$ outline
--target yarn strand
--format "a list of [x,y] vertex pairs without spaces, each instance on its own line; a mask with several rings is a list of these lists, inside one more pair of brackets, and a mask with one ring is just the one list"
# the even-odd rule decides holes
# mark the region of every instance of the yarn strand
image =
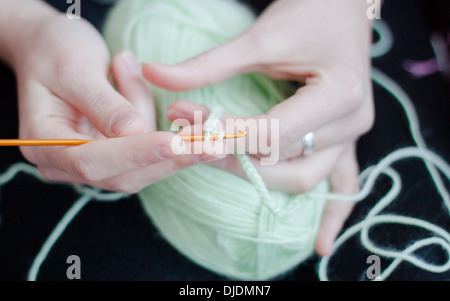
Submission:
[[28,277],[28,281],[36,281],[38,273],[42,264],[45,260],[56,242],[63,233],[69,224],[89,201],[92,200],[92,196],[86,194],[79,198],[65,214],[51,233],[43,245],[41,249],[35,258],[33,262],[29,271]]
[[[373,79],[381,86],[391,93],[402,106],[409,121],[411,134],[414,140],[418,146],[400,149],[390,154],[381,161],[375,168],[370,167],[360,175],[368,176],[365,185],[359,194],[348,197],[331,194],[322,197],[332,199],[350,201],[359,201],[365,198],[372,187],[378,175],[384,173],[390,176],[393,182],[391,190],[396,193],[389,193],[369,212],[364,220],[346,230],[335,242],[331,256],[323,257],[319,264],[319,280],[328,280],[327,270],[330,258],[343,243],[359,231],[361,231],[361,243],[366,249],[374,254],[395,259],[376,280],[385,280],[404,259],[417,267],[430,272],[441,273],[450,270],[450,234],[444,229],[430,223],[417,218],[394,215],[377,215],[381,210],[394,200],[400,191],[401,187],[400,177],[388,167],[396,161],[413,157],[423,159],[437,190],[441,196],[447,211],[450,212],[449,194],[436,168],[440,169],[447,179],[450,179],[450,166],[440,157],[427,149],[425,142],[420,132],[420,127],[418,118],[411,101],[405,92],[392,80],[380,71],[374,68]],[[417,241],[402,251],[394,251],[375,246],[368,237],[369,228],[379,223],[393,223],[414,226],[428,230],[444,238],[434,237]],[[432,244],[439,244],[447,253],[447,262],[441,266],[432,265],[410,254],[422,247]]]
[[[117,201],[127,196],[126,194],[115,192],[110,193],[100,192],[99,190],[78,185],[73,185],[72,188],[77,192],[81,194],[81,197],[77,200],[74,203],[64,215],[53,230],[44,243],[33,261],[27,277],[28,281],[36,281],[40,268],[55,244],[71,222],[84,207],[88,202],[94,199],[98,201]],[[20,173],[27,174],[35,178],[44,183],[57,185],[57,183],[51,183],[44,178],[36,167],[22,162],[19,162],[12,165],[2,174],[0,174],[0,187],[11,181]]]

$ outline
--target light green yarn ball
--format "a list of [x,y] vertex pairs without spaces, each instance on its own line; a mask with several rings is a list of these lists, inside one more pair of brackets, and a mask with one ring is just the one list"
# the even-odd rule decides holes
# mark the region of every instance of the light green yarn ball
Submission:
[[[174,247],[193,261],[217,273],[234,279],[253,280],[271,279],[293,268],[312,254],[315,237],[324,206],[325,200],[311,198],[308,193],[300,196],[277,191],[269,191],[273,200],[282,209],[295,200],[296,204],[290,212],[281,217],[275,214],[263,204],[254,186],[249,182],[224,170],[204,165],[198,165],[184,170],[166,179],[151,185],[138,194],[143,207],[159,230]],[[129,0],[119,3],[110,13],[105,24],[104,35],[112,54],[127,49],[133,51],[139,62],[177,63],[230,40],[251,26],[254,21],[254,14],[242,5],[230,0]],[[250,74],[239,76],[213,86],[186,92],[174,92],[152,87],[157,108],[159,130],[169,131],[171,123],[165,118],[168,107],[176,100],[185,99],[208,105],[219,105],[229,112],[239,116],[250,116],[263,113],[286,97],[279,83],[262,75]],[[315,192],[325,192],[329,189],[325,180],[316,187]]]

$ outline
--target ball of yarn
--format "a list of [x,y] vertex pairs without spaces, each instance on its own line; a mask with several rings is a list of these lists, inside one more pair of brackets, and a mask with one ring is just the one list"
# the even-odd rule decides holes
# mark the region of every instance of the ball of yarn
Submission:
[[[269,190],[271,200],[277,207],[286,209],[282,215],[263,202],[257,188],[249,181],[221,169],[199,164],[149,186],[138,194],[144,209],[163,236],[180,252],[201,266],[232,279],[259,280],[271,279],[290,270],[313,254],[315,237],[326,200],[312,198],[308,193],[297,195],[279,191]],[[104,35],[112,54],[125,50],[131,50],[139,62],[157,62],[171,64],[177,63],[224,43],[235,37],[251,26],[256,18],[250,9],[234,1],[226,0],[131,0],[121,2],[111,10],[105,23]],[[279,82],[258,74],[248,74],[238,76],[218,84],[193,91],[173,92],[152,86],[157,110],[158,130],[169,131],[171,124],[165,116],[168,108],[175,100],[185,99],[211,106],[221,106],[226,111],[239,116],[251,116],[266,112],[274,105],[286,98],[286,91]],[[328,183],[323,180],[313,192],[328,192]]]

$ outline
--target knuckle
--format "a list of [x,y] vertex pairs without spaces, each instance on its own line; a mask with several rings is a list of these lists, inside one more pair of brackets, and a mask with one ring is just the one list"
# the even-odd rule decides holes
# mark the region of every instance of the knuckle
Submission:
[[54,73],[57,80],[64,83],[69,84],[74,82],[74,80],[82,78],[84,76],[80,72],[80,67],[82,65],[79,59],[71,57],[70,58],[62,57],[57,61],[55,62],[54,67]]
[[122,179],[118,179],[109,183],[109,189],[113,191],[121,192],[127,194],[134,194],[140,191],[142,187],[138,187],[136,184],[129,182],[131,181],[125,181]]
[[[292,125],[285,122],[280,122],[278,132],[279,130],[279,142],[278,140],[279,147],[283,147],[287,145],[288,145],[294,141],[298,141],[299,137],[295,137],[298,135],[298,131],[293,129],[295,128]],[[270,134],[268,138],[269,145],[272,145],[273,141],[273,139]]]
[[80,154],[74,153],[69,159],[70,169],[74,175],[79,177],[84,180],[90,182],[97,181],[101,180],[92,163],[84,156],[78,155]]
[[95,116],[105,116],[105,113],[110,112],[112,104],[110,100],[110,97],[101,91],[94,91],[87,94],[87,99],[90,103],[89,107],[89,111]]
[[284,124],[280,124],[279,119],[273,118],[268,114],[262,114],[258,121],[266,121],[266,126],[262,126],[260,122],[257,127],[258,135],[258,140],[265,138],[268,146],[278,147],[280,143],[280,140],[283,141],[286,134],[288,133],[286,129]]

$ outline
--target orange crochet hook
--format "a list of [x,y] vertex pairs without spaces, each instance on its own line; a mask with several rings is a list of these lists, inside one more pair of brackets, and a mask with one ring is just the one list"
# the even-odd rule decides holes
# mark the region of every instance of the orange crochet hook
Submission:
[[[185,141],[203,141],[205,138],[205,136],[203,135],[181,135],[180,137]],[[247,132],[239,129],[238,134],[225,134],[223,138],[224,139],[230,139],[244,137],[247,135]],[[219,135],[217,134],[211,134],[210,136],[210,140],[217,140],[219,139]]]
[[68,139],[0,139],[0,146],[46,146],[63,145],[67,145],[71,146],[84,144],[93,141],[93,140]]
[[[0,146],[58,146],[75,146],[84,144],[90,142],[95,141],[93,140],[69,139],[0,139]],[[203,141],[205,137],[202,135],[190,135],[186,136],[179,136],[185,141]],[[248,134],[244,131],[240,130],[238,134],[225,134],[223,138],[224,139],[238,138],[246,136]],[[218,140],[219,136],[218,134],[210,134],[210,140]]]

